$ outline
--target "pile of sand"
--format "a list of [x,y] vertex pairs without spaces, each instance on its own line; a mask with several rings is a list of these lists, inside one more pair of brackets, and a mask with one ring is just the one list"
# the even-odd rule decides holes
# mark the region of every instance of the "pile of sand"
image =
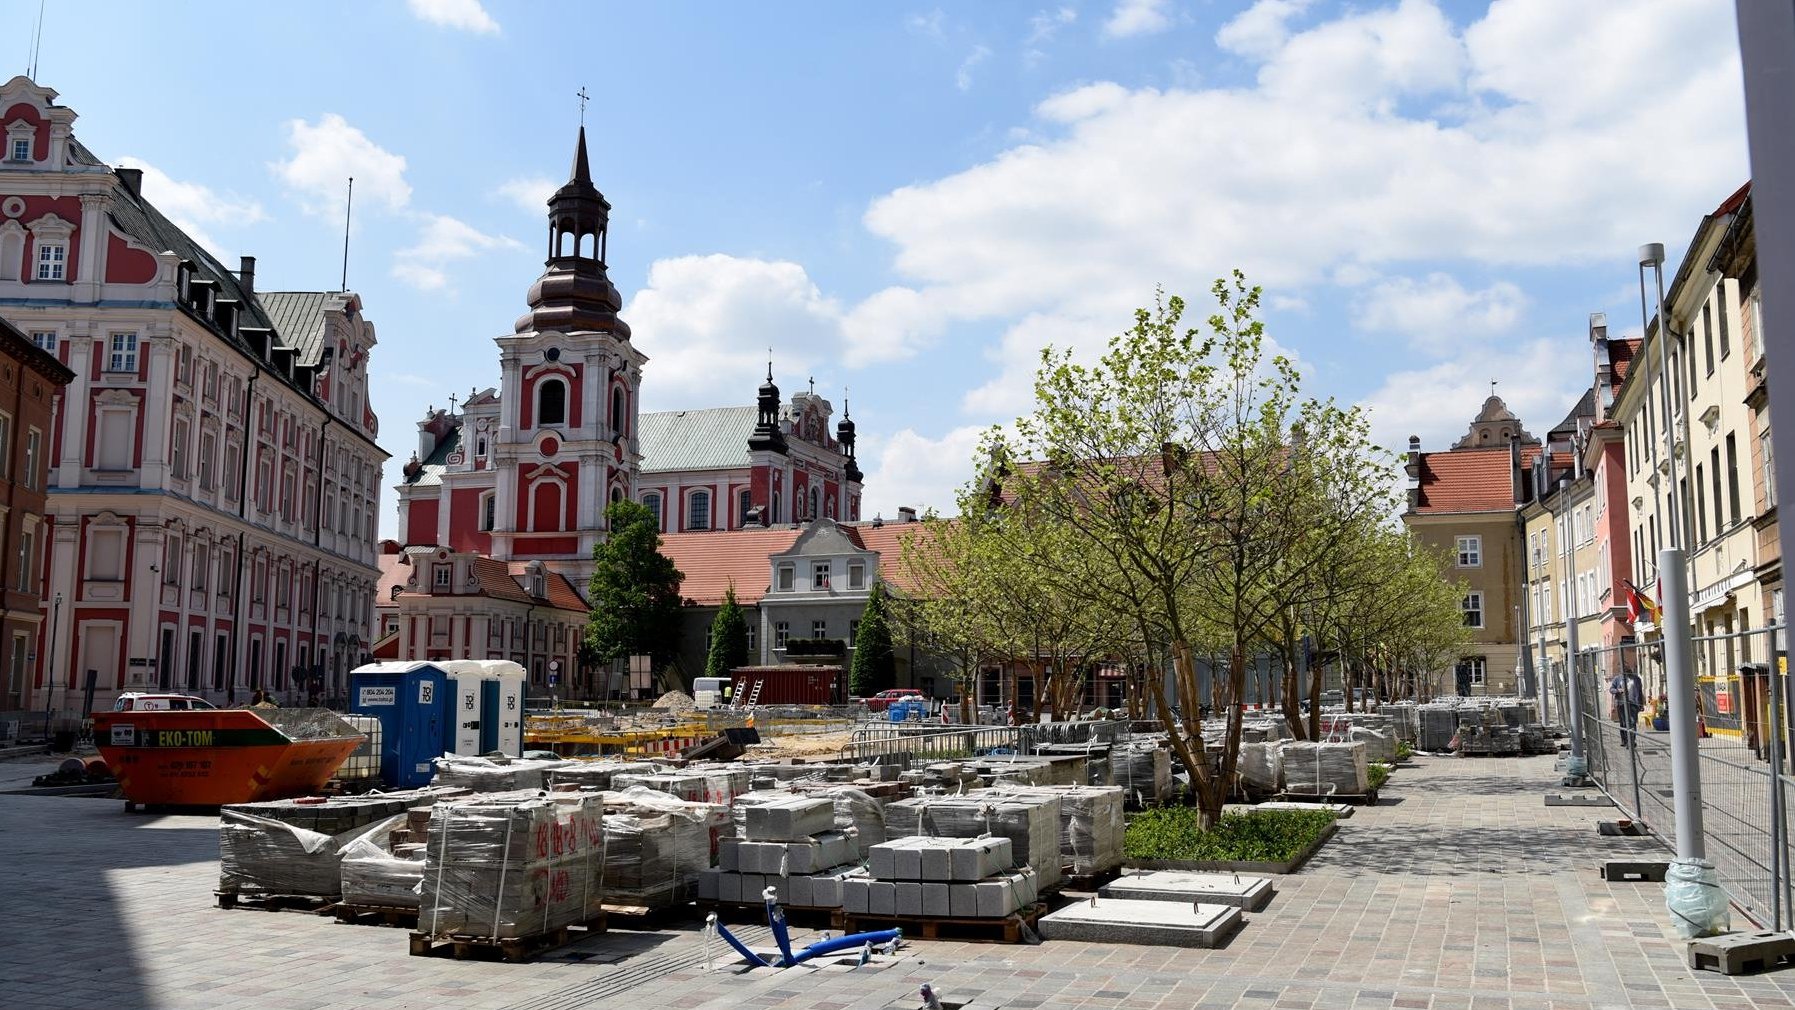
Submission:
[[652,708],[660,710],[689,711],[695,709],[695,703],[691,696],[677,689],[663,694],[653,703]]

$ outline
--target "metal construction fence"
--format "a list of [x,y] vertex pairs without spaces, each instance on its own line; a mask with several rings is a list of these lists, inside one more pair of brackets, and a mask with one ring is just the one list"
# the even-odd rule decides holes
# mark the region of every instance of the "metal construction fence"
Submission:
[[[1791,718],[1782,626],[1692,638],[1702,732],[1697,761],[1706,852],[1734,906],[1760,925],[1778,930],[1795,921],[1795,886],[1790,870],[1792,829],[1789,754]],[[1663,651],[1660,642],[1652,641],[1580,652],[1574,682],[1581,705],[1578,733],[1591,776],[1629,818],[1644,824],[1659,841],[1674,850],[1677,831]],[[1626,676],[1637,675],[1644,706],[1635,714],[1627,704]],[[1560,689],[1565,688],[1562,677],[1548,677]],[[1569,723],[1569,707],[1560,710]]]

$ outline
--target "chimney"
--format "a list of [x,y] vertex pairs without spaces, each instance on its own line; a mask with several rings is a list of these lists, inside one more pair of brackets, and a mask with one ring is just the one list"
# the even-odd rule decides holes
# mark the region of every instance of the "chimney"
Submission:
[[1412,509],[1419,507],[1420,501],[1421,473],[1422,454],[1420,437],[1412,434],[1409,438],[1409,445],[1404,470],[1407,477],[1406,496],[1408,507]]
[[900,523],[914,523],[918,521],[917,511],[914,507],[908,506],[900,506],[898,510]]
[[1607,337],[1606,315],[1603,311],[1589,314],[1589,337],[1594,355],[1595,375],[1595,405],[1598,420],[1605,419],[1613,397],[1613,372]]
[[239,284],[245,294],[254,295],[254,289],[256,257],[246,255],[240,257],[240,268],[238,274]]
[[1509,442],[1511,469],[1511,490],[1513,502],[1518,505],[1525,501],[1522,463],[1519,438],[1515,435],[1510,435]]
[[134,198],[141,198],[141,185],[143,174],[142,169],[119,167],[114,170],[124,189]]

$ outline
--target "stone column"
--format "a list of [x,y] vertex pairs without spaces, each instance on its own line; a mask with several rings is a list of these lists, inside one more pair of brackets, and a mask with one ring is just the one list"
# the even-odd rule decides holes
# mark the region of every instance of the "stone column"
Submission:
[[[44,675],[39,679],[45,687],[57,682],[65,688],[68,683],[68,672],[74,668],[73,646],[76,641],[76,604],[80,596],[78,560],[81,531],[79,517],[58,516],[52,539],[49,579],[44,601],[45,615],[45,653],[38,659]],[[60,613],[55,615],[54,599],[60,594],[62,598]],[[97,684],[99,690],[116,689],[119,684]],[[35,707],[41,709],[47,699],[41,698]]]
[[[139,487],[159,489],[166,485],[168,466],[167,462],[174,366],[174,348],[170,334],[166,330],[150,335],[147,349],[150,356],[147,385],[143,397],[142,431],[143,445]],[[272,475],[277,509],[280,475],[277,454],[275,471]]]
[[104,222],[105,210],[110,198],[103,194],[84,194],[79,197],[82,209],[77,270],[70,292],[76,302],[90,303],[98,301],[105,268],[104,257],[106,228]]
[[81,485],[91,394],[91,357],[94,338],[85,334],[64,337],[69,349],[69,366],[75,373],[73,380],[61,391],[60,408],[62,423],[62,439],[60,455],[52,482],[60,487],[71,488]]

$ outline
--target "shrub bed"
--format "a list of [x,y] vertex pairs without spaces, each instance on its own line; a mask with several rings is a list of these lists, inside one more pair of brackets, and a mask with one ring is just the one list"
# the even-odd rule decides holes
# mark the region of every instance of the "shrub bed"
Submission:
[[1388,780],[1391,774],[1390,766],[1380,763],[1372,763],[1369,767],[1368,783],[1371,790],[1377,790]]
[[1212,830],[1200,830],[1200,811],[1189,807],[1157,807],[1141,812],[1128,823],[1125,835],[1125,856],[1130,859],[1223,861],[1286,862],[1297,857],[1318,840],[1334,822],[1336,816],[1328,811],[1268,810],[1225,814]]

